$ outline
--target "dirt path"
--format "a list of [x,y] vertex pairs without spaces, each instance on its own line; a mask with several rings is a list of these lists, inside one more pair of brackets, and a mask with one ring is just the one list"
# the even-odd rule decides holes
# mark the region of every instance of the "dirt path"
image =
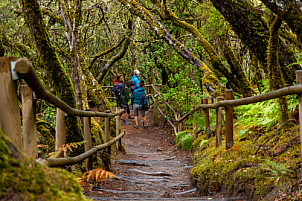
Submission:
[[[208,197],[196,197],[195,192],[196,189],[190,184],[190,171],[192,167],[192,163],[188,152],[175,150],[174,143],[174,139],[170,128],[163,128],[162,122],[160,126],[153,126],[152,112],[147,112],[147,118],[150,126],[147,128],[140,127],[139,129],[134,128],[134,120],[127,120],[132,125],[123,125],[121,129],[126,131],[126,135],[123,139],[123,144],[126,148],[127,154],[118,153],[118,154],[112,165],[112,172],[118,176],[121,180],[114,179],[99,187],[93,187],[91,192],[86,192],[88,198],[96,200],[209,200],[223,200],[221,199],[215,199]],[[142,126],[142,121],[139,125]]]

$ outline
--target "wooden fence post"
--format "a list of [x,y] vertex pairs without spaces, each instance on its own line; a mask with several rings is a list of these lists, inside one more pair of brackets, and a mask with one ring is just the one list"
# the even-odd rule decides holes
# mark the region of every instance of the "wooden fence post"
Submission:
[[[118,136],[121,132],[121,115],[117,115],[119,116],[116,116],[116,136]],[[116,143],[117,149],[118,151],[122,151],[122,141],[121,139]],[[117,113],[120,109],[118,106],[116,109],[116,111]]]
[[[64,144],[65,144],[66,136],[66,130],[65,115],[64,111],[58,108],[56,108],[56,131],[55,148],[56,152],[59,148],[61,146]],[[62,151],[59,155],[59,157],[61,157],[63,156],[63,152]]]
[[[302,157],[302,94],[298,94],[299,108],[299,117],[300,131],[300,135],[301,151],[301,159]],[[297,84],[302,84],[302,70],[297,70],[296,73],[296,80]]]
[[[177,122],[177,132],[181,132],[182,130],[182,122]],[[177,110],[177,119],[180,119],[181,117],[180,110]]]
[[[87,141],[84,144],[84,148],[85,152],[91,149],[92,145],[91,138],[91,134],[90,121],[90,117],[85,117],[83,118],[84,124],[84,141]],[[86,164],[86,169],[88,170],[92,170],[92,156],[91,156],[87,158],[85,162]]]
[[24,153],[28,156],[34,158],[32,159],[36,159],[37,155],[37,128],[36,121],[35,104],[33,98],[33,92],[31,88],[27,85],[22,85],[21,87],[22,101],[22,110],[23,130],[23,139]]
[[[216,147],[220,146],[221,141],[221,137],[222,123],[222,107],[218,107],[216,110]],[[217,97],[216,100],[218,102],[222,100],[222,97]]]
[[[226,107],[225,108],[225,126],[226,150],[229,149],[233,146],[233,111],[234,107],[232,106],[228,106]],[[226,90],[225,91],[225,100],[232,100],[233,98],[233,91],[232,89],[228,89]]]
[[[195,119],[196,114],[195,116],[193,112],[192,116],[193,120],[193,132],[194,140],[195,140],[199,137],[196,135],[197,131],[196,118]],[[191,110],[194,110],[195,109],[195,105],[192,105],[191,108]]]
[[[110,140],[110,117],[106,117],[105,120],[105,143],[109,142]],[[111,151],[111,147],[109,146],[107,149],[107,152],[110,156]],[[109,113],[110,113],[110,110],[107,110],[104,112]]]
[[18,102],[17,94],[16,89],[16,85],[12,78],[10,61],[14,60],[12,58],[0,57],[0,78],[1,76],[0,83],[0,109],[1,113],[0,118],[0,127],[3,132],[20,151],[23,151],[23,146],[21,134],[21,123],[20,110]]
[[158,124],[158,95],[155,95],[154,98],[155,99],[153,111],[154,121],[154,125],[157,126]]
[[[210,109],[207,108],[203,109],[205,121],[205,128],[206,134],[206,138],[207,140],[210,136],[210,123],[209,114],[209,110]],[[208,98],[204,98],[206,99],[203,99],[203,104],[208,104]]]

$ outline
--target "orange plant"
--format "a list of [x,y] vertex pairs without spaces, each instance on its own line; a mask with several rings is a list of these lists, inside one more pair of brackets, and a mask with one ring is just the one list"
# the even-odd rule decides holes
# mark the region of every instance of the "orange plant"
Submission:
[[89,181],[91,179],[95,181],[100,183],[102,186],[102,181],[106,182],[108,178],[109,179],[110,179],[114,177],[118,178],[120,181],[120,178],[112,173],[102,169],[103,168],[98,168],[93,170],[85,172],[82,176],[82,177],[79,178],[80,184],[86,186],[90,186]]

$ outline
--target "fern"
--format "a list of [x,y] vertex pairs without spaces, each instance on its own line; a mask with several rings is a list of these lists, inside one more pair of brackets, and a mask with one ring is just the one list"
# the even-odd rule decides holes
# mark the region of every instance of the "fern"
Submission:
[[256,126],[263,127],[267,128],[267,129],[276,124],[279,118],[280,114],[280,109],[279,111],[280,106],[276,100],[270,100],[268,101],[267,101],[236,107],[236,112],[238,115],[238,120],[243,124],[251,126]]
[[85,172],[82,176],[83,177],[78,178],[81,185],[86,186],[90,186],[89,181],[91,180],[100,183],[102,186],[102,182],[105,182],[106,184],[107,179],[111,179],[111,178],[115,177],[120,180],[120,178],[112,173],[102,169],[103,168],[98,168],[93,170]]
[[67,151],[73,152],[72,148],[78,148],[78,146],[80,146],[86,142],[87,141],[82,141],[80,142],[74,142],[66,144],[61,145],[55,152],[47,153],[42,157],[47,158],[45,157],[54,158],[60,157],[58,156],[63,152],[64,157],[68,156],[67,155]]
[[177,133],[176,135],[175,142],[178,143],[180,139],[184,137],[188,132],[187,129],[186,131],[182,131]]
[[205,139],[201,141],[200,144],[200,148],[205,144],[209,142],[209,140],[205,140]]
[[177,146],[181,144],[182,149],[183,151],[185,147],[186,148],[190,151],[192,147],[192,144],[194,140],[194,137],[192,135],[192,131],[186,130],[187,131],[182,131],[176,134],[175,142],[177,143]]
[[263,170],[268,171],[268,175],[269,173],[271,176],[271,178],[276,178],[280,176],[285,176],[287,177],[291,175],[289,174],[294,172],[294,171],[289,169],[286,165],[287,164],[280,163],[276,163],[276,162],[265,159],[264,158],[265,163],[264,163],[259,167]]
[[187,150],[191,151],[193,140],[194,142],[194,137],[190,134],[185,135],[181,140],[182,148],[183,151],[185,147],[186,149],[187,147]]

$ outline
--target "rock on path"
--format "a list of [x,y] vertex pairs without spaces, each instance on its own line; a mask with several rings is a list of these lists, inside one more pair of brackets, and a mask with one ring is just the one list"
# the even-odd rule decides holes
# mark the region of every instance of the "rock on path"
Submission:
[[190,182],[190,171],[192,167],[192,163],[188,152],[175,150],[173,134],[171,132],[171,128],[162,128],[163,125],[157,126],[153,126],[152,117],[152,112],[147,112],[147,118],[150,126],[147,128],[142,128],[142,122],[140,123],[141,127],[138,129],[134,128],[134,120],[128,120],[132,125],[122,125],[122,130],[126,130],[126,135],[123,139],[122,142],[126,149],[127,154],[118,153],[112,164],[112,172],[117,175],[120,179],[112,179],[101,186],[94,186],[91,192],[87,193],[87,197],[96,200],[229,200],[227,199],[216,199],[208,197],[196,197],[195,189]]

